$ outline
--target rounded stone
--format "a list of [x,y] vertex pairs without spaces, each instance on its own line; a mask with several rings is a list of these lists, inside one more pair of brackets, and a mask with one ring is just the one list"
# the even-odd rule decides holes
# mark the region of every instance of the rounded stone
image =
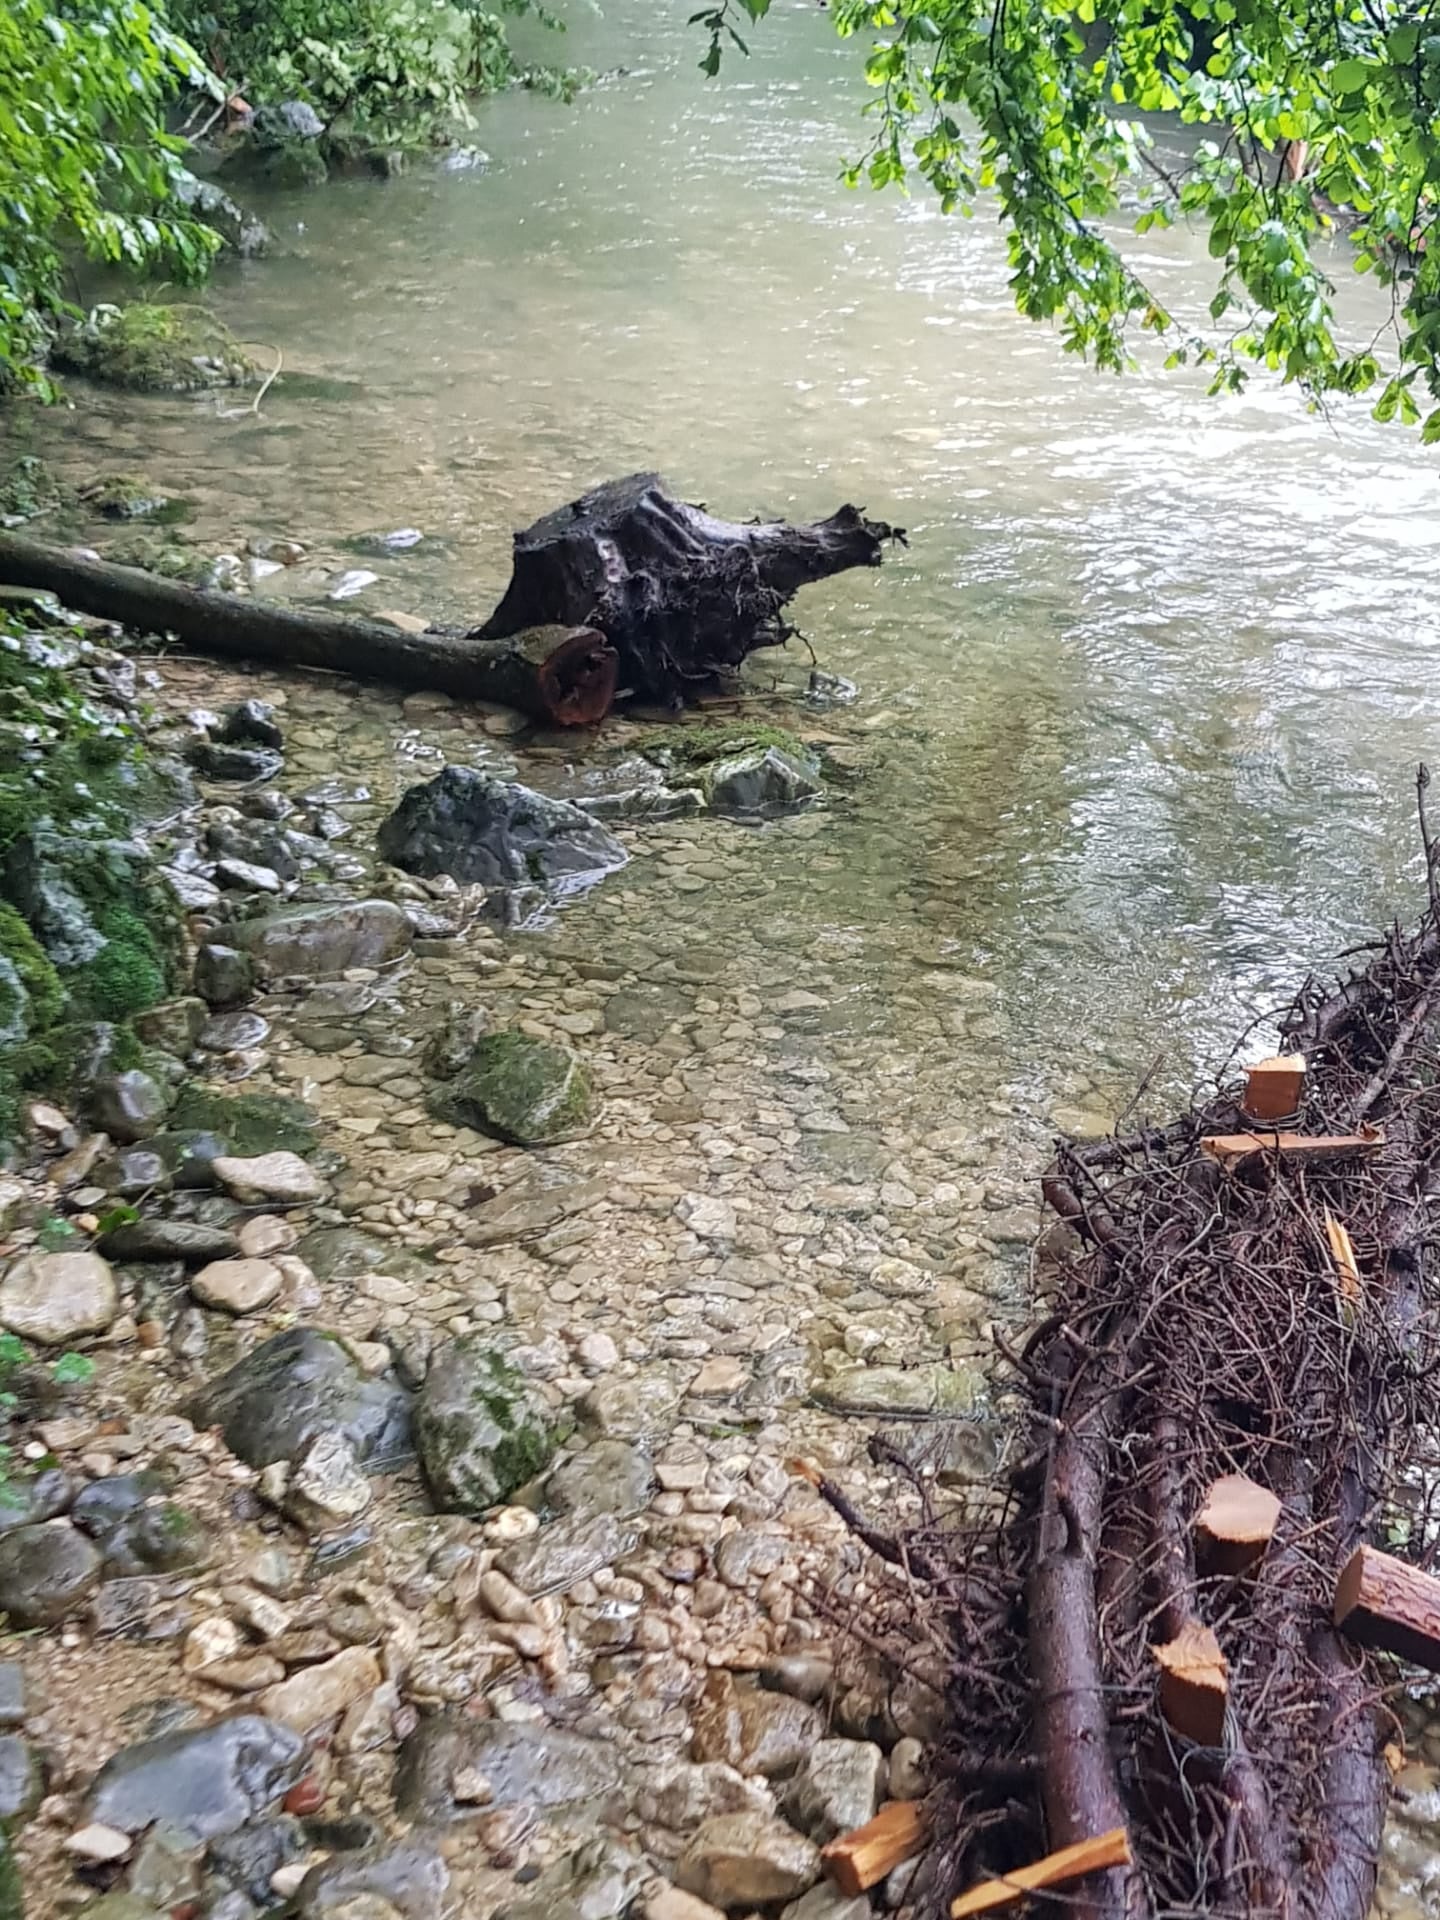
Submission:
[[108,1261],[96,1254],[83,1251],[28,1254],[11,1267],[0,1285],[0,1324],[11,1332],[44,1345],[62,1345],[82,1335],[106,1330],[116,1318],[120,1305],[117,1285]]
[[279,1150],[249,1158],[222,1156],[213,1162],[214,1176],[235,1198],[245,1204],[257,1204],[268,1201],[281,1205],[301,1205],[318,1199],[324,1191],[322,1180],[296,1152]]
[[273,1301],[282,1288],[283,1280],[279,1268],[261,1257],[213,1262],[193,1274],[190,1283],[192,1292],[205,1304],[238,1315],[257,1311]]
[[87,1097],[87,1109],[94,1124],[121,1144],[131,1144],[157,1132],[163,1126],[169,1104],[165,1091],[152,1076],[138,1069],[130,1070],[102,1077],[91,1088]]
[[99,1585],[103,1557],[93,1542],[64,1521],[19,1527],[0,1537],[0,1607],[14,1628],[42,1627],[59,1623],[83,1605]]

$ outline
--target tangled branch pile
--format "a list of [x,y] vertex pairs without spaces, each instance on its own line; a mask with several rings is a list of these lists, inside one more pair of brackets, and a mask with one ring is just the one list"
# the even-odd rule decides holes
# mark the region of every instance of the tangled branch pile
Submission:
[[[1440,1292],[1427,1262],[1440,1230],[1440,1088],[1434,1018],[1440,1008],[1437,846],[1427,837],[1432,904],[1415,932],[1389,931],[1364,968],[1330,994],[1307,984],[1281,1023],[1287,1044],[1307,1059],[1305,1106],[1292,1128],[1310,1137],[1380,1129],[1373,1151],[1312,1157],[1271,1145],[1228,1159],[1205,1140],[1258,1127],[1227,1097],[1135,1138],[1062,1148],[1043,1186],[1047,1202],[1074,1231],[1044,1317],[1004,1365],[1005,1385],[1023,1398],[1023,1438],[998,1519],[927,1522],[891,1551],[931,1592],[930,1619],[942,1622],[947,1733],[937,1760],[931,1846],[916,1884],[917,1910],[943,1911],[959,1889],[1111,1828],[1128,1827],[1133,1861],[1046,1897],[1078,1920],[1152,1920],[1192,1914],[1223,1920],[1363,1920],[1372,1894],[1397,1733],[1383,1696],[1401,1675],[1333,1625],[1337,1576],[1360,1544],[1380,1544],[1422,1568],[1436,1557],[1440,1454],[1430,1418],[1440,1354]],[[1264,1557],[1239,1573],[1196,1547],[1195,1521],[1217,1479],[1238,1474],[1257,1484],[1276,1518]],[[1162,1688],[1157,1648],[1218,1646],[1214,1727],[1188,1738]],[[1335,1226],[1347,1228],[1354,1264],[1336,1260]]]

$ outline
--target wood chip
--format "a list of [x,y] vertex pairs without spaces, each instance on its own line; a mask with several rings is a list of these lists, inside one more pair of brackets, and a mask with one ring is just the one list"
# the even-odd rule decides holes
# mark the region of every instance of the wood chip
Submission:
[[996,1879],[983,1882],[951,1902],[951,1920],[966,1920],[968,1916],[1019,1903],[1027,1893],[1055,1886],[1096,1871],[1129,1865],[1132,1859],[1127,1830],[1123,1826],[1056,1851],[1033,1864]]

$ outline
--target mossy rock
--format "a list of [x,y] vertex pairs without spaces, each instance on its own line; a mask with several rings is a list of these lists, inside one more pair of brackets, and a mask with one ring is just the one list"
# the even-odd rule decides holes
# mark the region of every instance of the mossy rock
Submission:
[[813,753],[796,734],[778,725],[706,724],[676,726],[648,733],[637,743],[639,751],[651,760],[668,767],[696,768],[752,750],[773,748],[813,768],[818,764]]
[[144,479],[128,475],[115,474],[101,477],[81,490],[79,497],[91,510],[108,519],[119,521],[145,519],[167,523],[188,517],[191,510],[187,502],[171,497]]
[[502,1502],[548,1466],[557,1442],[544,1398],[493,1346],[489,1336],[478,1332],[455,1340],[433,1359],[414,1411],[416,1445],[431,1493],[441,1510],[474,1514]]
[[513,1028],[481,1036],[460,1074],[431,1095],[431,1107],[436,1116],[451,1123],[467,1125],[521,1145],[544,1145],[568,1138],[585,1127],[593,1116],[595,1100],[589,1075],[580,1059],[566,1047],[543,1041]]
[[42,459],[34,455],[23,455],[14,461],[0,486],[0,525],[16,525],[56,509],[66,498],[65,491]]
[[0,1005],[0,1046],[15,1046],[30,1034],[44,1031],[57,1021],[65,1005],[65,993],[58,974],[21,915],[8,902],[0,901],[0,959],[13,983],[12,990],[24,998],[18,1030]]
[[226,1142],[233,1156],[250,1157],[273,1151],[286,1150],[306,1155],[315,1147],[317,1118],[315,1111],[299,1100],[284,1096],[256,1094],[226,1095],[194,1081],[184,1087],[168,1118],[171,1131],[201,1131],[214,1134]]
[[255,362],[245,354],[223,323],[205,309],[191,304],[162,305],[134,302],[122,308],[98,306],[83,324],[65,330],[56,341],[51,358],[62,371],[80,374],[103,383],[140,391],[183,392],[213,387],[254,384],[261,376]]
[[214,566],[213,556],[176,534],[137,529],[125,538],[107,543],[106,558],[116,565],[138,568],[163,578],[198,587],[211,585]]

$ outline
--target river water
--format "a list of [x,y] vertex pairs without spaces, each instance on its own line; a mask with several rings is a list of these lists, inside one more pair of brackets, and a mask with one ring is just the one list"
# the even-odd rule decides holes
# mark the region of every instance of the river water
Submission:
[[[783,703],[805,684],[809,655],[757,660],[751,683],[838,740],[839,782],[823,810],[759,829],[705,820],[639,834],[632,866],[497,964],[426,959],[400,1024],[460,991],[561,1029],[597,1056],[612,1100],[609,1147],[658,1219],[687,1188],[738,1208],[742,1245],[775,1281],[752,1343],[749,1308],[660,1324],[654,1304],[698,1252],[672,1225],[600,1225],[563,1298],[523,1269],[538,1308],[631,1335],[626,1366],[658,1353],[762,1355],[799,1338],[815,1370],[958,1357],[998,1298],[1013,1305],[1035,1216],[1028,1182],[1052,1128],[1105,1125],[1146,1072],[1160,1113],[1312,968],[1418,900],[1413,769],[1435,747],[1431,603],[1440,514],[1434,457],[1349,406],[1323,421],[1261,379],[1245,397],[1213,400],[1185,373],[1098,378],[1012,311],[994,228],[940,217],[925,200],[845,191],[838,163],[861,139],[859,61],[819,9],[784,0],[716,85],[695,70],[702,44],[673,13],[625,1],[574,21],[564,56],[609,72],[570,107],[519,92],[488,105],[476,133],[489,167],[340,183],[261,204],[280,241],[272,258],[223,272],[209,298],[238,335],[289,372],[262,400],[89,395],[75,413],[26,417],[21,434],[74,475],[138,469],[195,504],[187,534],[212,553],[275,535],[381,577],[350,604],[462,620],[486,612],[506,582],[509,532],[598,480],[648,466],[721,513],[817,517],[847,499],[909,529],[910,547],[879,569],[806,590],[796,612],[821,666],[860,684],[855,705],[819,715]],[[584,784],[607,742],[517,742],[444,704],[263,675],[260,690],[287,694],[287,769],[298,785],[335,773],[367,783],[358,825],[446,755],[503,766],[562,791]],[[384,1057],[339,1066],[292,1047],[273,1067],[353,1136],[361,1218],[418,1242],[450,1216],[385,1190],[388,1170],[438,1144],[410,1089],[382,1089]],[[1392,1832],[1391,1912],[1431,1911],[1440,1871],[1427,1828],[1440,1794],[1427,1772],[1415,1838]],[[1201,311],[1211,269],[1201,236],[1154,238],[1146,269],[1173,306]],[[405,525],[425,535],[410,551],[359,560],[345,541]],[[202,665],[172,670],[172,692],[218,703],[232,679]],[[847,1290],[883,1270],[890,1303]],[[1357,333],[1380,324],[1356,294],[1346,313]],[[320,595],[327,584],[300,567],[281,584]],[[939,1277],[923,1305],[910,1281],[922,1269]]]

